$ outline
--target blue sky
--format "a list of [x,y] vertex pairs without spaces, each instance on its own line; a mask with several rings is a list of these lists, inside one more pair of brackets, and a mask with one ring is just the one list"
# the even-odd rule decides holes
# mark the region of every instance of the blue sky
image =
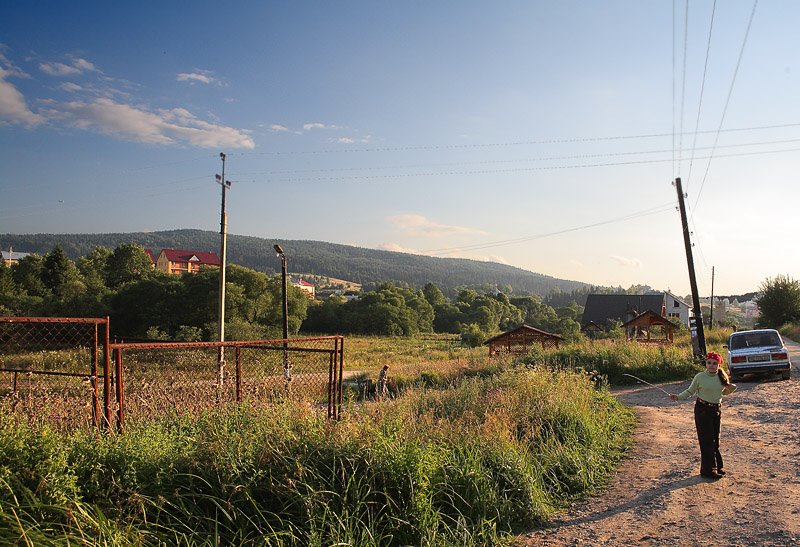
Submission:
[[548,275],[606,285],[646,284],[686,295],[689,284],[673,179],[681,175],[688,195],[700,292],[711,292],[711,266],[716,266],[715,294],[755,291],[764,279],[781,273],[799,277],[800,255],[793,250],[799,199],[795,189],[800,157],[800,36],[796,30],[800,5],[790,0],[757,3],[746,1],[718,2],[706,1],[678,2],[632,0],[600,2],[360,2],[122,3],[6,2],[0,5],[0,135],[4,171],[0,184],[0,233],[75,233],[149,231],[182,228],[219,229],[220,188],[213,179],[227,153],[229,233],[276,239],[312,239],[384,249],[503,262]]

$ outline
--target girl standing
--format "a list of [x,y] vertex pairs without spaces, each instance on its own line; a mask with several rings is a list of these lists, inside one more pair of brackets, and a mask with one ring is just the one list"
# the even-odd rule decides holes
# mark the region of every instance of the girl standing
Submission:
[[726,474],[723,468],[723,460],[719,450],[719,440],[721,416],[721,404],[722,396],[732,393],[738,388],[735,384],[731,384],[727,375],[720,367],[722,357],[717,353],[711,352],[706,355],[706,370],[697,374],[687,389],[679,394],[670,394],[670,399],[674,401],[687,399],[693,395],[697,396],[694,411],[694,417],[701,454],[700,475],[705,478],[718,479]]

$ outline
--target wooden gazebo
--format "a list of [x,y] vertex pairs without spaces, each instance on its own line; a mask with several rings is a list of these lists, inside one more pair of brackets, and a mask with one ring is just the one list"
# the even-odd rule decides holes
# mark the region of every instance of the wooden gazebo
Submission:
[[541,344],[543,349],[553,347],[558,348],[563,338],[557,335],[543,331],[527,325],[523,325],[519,327],[496,336],[486,341],[484,344],[489,346],[489,353],[490,357],[502,354],[521,355],[527,354],[533,344]]
[[[674,335],[674,325],[666,318],[650,310],[640,314],[622,325],[628,334],[628,339],[642,343],[659,344],[672,344]],[[654,326],[659,327],[663,327],[663,337],[656,338],[652,337]]]
[[591,340],[595,339],[604,329],[599,325],[593,321],[590,321],[581,328],[581,332],[585,335]]

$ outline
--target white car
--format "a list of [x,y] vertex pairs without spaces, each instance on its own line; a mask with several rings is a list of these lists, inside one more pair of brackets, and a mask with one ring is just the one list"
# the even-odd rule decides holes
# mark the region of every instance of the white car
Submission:
[[789,379],[791,374],[791,363],[788,351],[784,344],[778,331],[771,329],[760,329],[732,333],[727,343],[728,353],[727,362],[730,375],[732,380],[739,378],[744,374],[755,373],[780,372],[783,379]]

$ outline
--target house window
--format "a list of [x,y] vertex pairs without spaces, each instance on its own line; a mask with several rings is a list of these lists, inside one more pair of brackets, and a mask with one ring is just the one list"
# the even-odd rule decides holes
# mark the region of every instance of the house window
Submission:
[[677,313],[670,312],[669,314],[668,312],[668,317],[671,318],[679,318],[681,314]]
[[679,301],[675,300],[673,302],[673,307],[675,308],[679,308],[680,306],[680,305]]

